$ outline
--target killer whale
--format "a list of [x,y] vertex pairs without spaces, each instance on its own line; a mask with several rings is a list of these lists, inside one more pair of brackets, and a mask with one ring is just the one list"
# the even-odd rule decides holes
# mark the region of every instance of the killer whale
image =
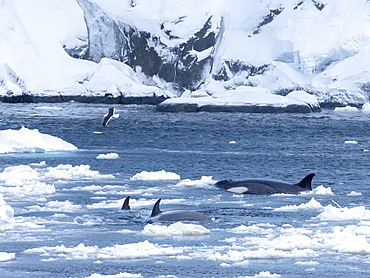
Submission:
[[175,210],[161,211],[159,207],[159,206],[161,199],[157,200],[157,201],[153,207],[152,212],[150,218],[145,222],[147,223],[151,223],[159,221],[211,221],[211,219],[201,213],[195,211],[189,210]]
[[123,204],[121,208],[123,210],[130,210],[129,202],[130,196],[127,196],[126,199],[125,199]]
[[287,193],[296,193],[313,190],[311,184],[312,180],[315,175],[313,172],[305,177],[299,182],[295,184],[291,184],[281,181],[276,180],[260,179],[232,180],[225,180],[219,181],[214,185],[220,188],[224,189],[230,192],[244,194],[264,194]]

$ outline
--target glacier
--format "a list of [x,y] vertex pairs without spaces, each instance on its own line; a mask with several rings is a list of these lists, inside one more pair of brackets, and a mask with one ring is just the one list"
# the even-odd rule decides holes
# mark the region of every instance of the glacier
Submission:
[[[363,0],[353,2],[344,0],[266,0],[196,1],[104,0],[36,0],[31,2],[24,0],[0,0],[0,100],[6,102],[52,102],[69,101],[119,103],[177,103],[179,97],[188,104],[195,104],[200,108],[202,99],[222,106],[225,97],[236,96],[230,101],[236,103],[244,95],[245,88],[257,96],[261,92],[269,94],[269,101],[277,96],[286,97],[292,92],[304,92],[316,98],[321,107],[348,106],[361,106],[369,101],[370,83],[369,69],[370,59],[370,2]],[[275,107],[283,105],[280,98]],[[246,100],[236,104],[246,106]],[[303,104],[300,99],[294,105]],[[311,107],[310,102],[302,105]]]

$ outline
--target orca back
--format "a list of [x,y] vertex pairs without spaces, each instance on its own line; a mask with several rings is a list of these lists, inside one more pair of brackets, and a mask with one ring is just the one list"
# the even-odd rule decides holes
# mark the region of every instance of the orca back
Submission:
[[127,196],[129,197],[125,197],[127,198],[125,199],[123,204],[121,208],[123,210],[130,210],[129,202],[130,196]]

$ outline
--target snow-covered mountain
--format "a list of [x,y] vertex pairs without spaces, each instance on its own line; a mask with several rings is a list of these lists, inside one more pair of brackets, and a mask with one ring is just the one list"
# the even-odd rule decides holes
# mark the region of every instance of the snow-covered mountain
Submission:
[[161,0],[157,1],[145,0],[0,0],[0,96],[7,101],[14,99],[28,101],[28,95],[39,98],[55,96],[55,101],[67,100],[73,96],[117,99],[118,103],[133,97],[158,99],[179,96],[185,92],[189,96],[210,95],[215,97],[236,92],[238,87],[258,87],[256,93],[263,90],[286,96],[290,91],[303,90],[315,95],[322,104],[361,104],[368,101],[370,89],[370,2],[366,0],[228,0],[181,1]]

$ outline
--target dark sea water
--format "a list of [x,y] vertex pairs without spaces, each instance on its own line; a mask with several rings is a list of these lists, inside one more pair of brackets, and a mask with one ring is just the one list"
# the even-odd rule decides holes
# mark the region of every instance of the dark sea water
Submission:
[[[0,130],[9,129],[19,130],[23,126],[60,138],[78,147],[77,151],[69,152],[0,154],[0,173],[7,167],[45,162],[47,168],[62,165],[89,165],[91,170],[104,175],[113,175],[115,179],[76,179],[64,181],[46,180],[46,183],[55,185],[56,194],[29,198],[3,195],[7,203],[14,208],[16,224],[14,229],[0,233],[0,252],[15,253],[15,260],[0,262],[0,277],[88,277],[95,273],[103,276],[136,274],[144,277],[252,277],[266,271],[283,277],[368,277],[370,246],[369,177],[370,162],[369,115],[362,113],[340,113],[329,110],[312,114],[178,113],[158,113],[153,106],[117,106],[116,111],[121,117],[112,120],[106,128],[101,127],[102,117],[108,110],[109,105],[67,103],[63,104],[0,104],[1,111]],[[189,187],[177,185],[179,180],[134,181],[129,178],[143,171],[154,172],[163,170],[178,174],[184,180],[199,181],[204,175],[216,181],[224,179],[269,178],[295,183],[310,173],[315,173],[313,188],[321,186],[332,191],[334,195],[237,195],[215,188],[212,184]],[[163,201],[161,209],[192,209],[209,216],[213,221],[205,223],[186,223],[204,226],[211,232],[207,235],[195,236],[153,236],[142,233],[154,203],[160,197]],[[147,255],[139,258],[125,257],[122,253],[136,252],[126,244],[136,244],[147,241],[160,249],[171,248],[181,253],[151,255],[143,247],[137,252]],[[346,214],[342,220],[336,220],[334,211],[328,219],[316,217],[330,206],[344,212],[358,209],[358,219]],[[34,211],[31,206],[43,207],[51,201],[67,202],[81,207],[70,211],[57,209]],[[321,209],[301,209],[290,212],[273,210],[285,206],[306,204],[313,198],[322,205]],[[120,201],[128,195],[139,203],[129,211],[120,210]],[[72,249],[59,252],[54,250],[34,252],[25,251],[37,248],[63,246]],[[119,159],[96,159],[98,154],[118,153]],[[113,248],[104,259],[95,257],[96,252],[102,254],[104,248]],[[79,244],[97,248],[89,254],[85,248],[78,253]],[[92,185],[102,187],[99,191],[86,189]],[[245,227],[244,231],[234,232],[237,227]],[[171,222],[156,225],[170,226]]]

